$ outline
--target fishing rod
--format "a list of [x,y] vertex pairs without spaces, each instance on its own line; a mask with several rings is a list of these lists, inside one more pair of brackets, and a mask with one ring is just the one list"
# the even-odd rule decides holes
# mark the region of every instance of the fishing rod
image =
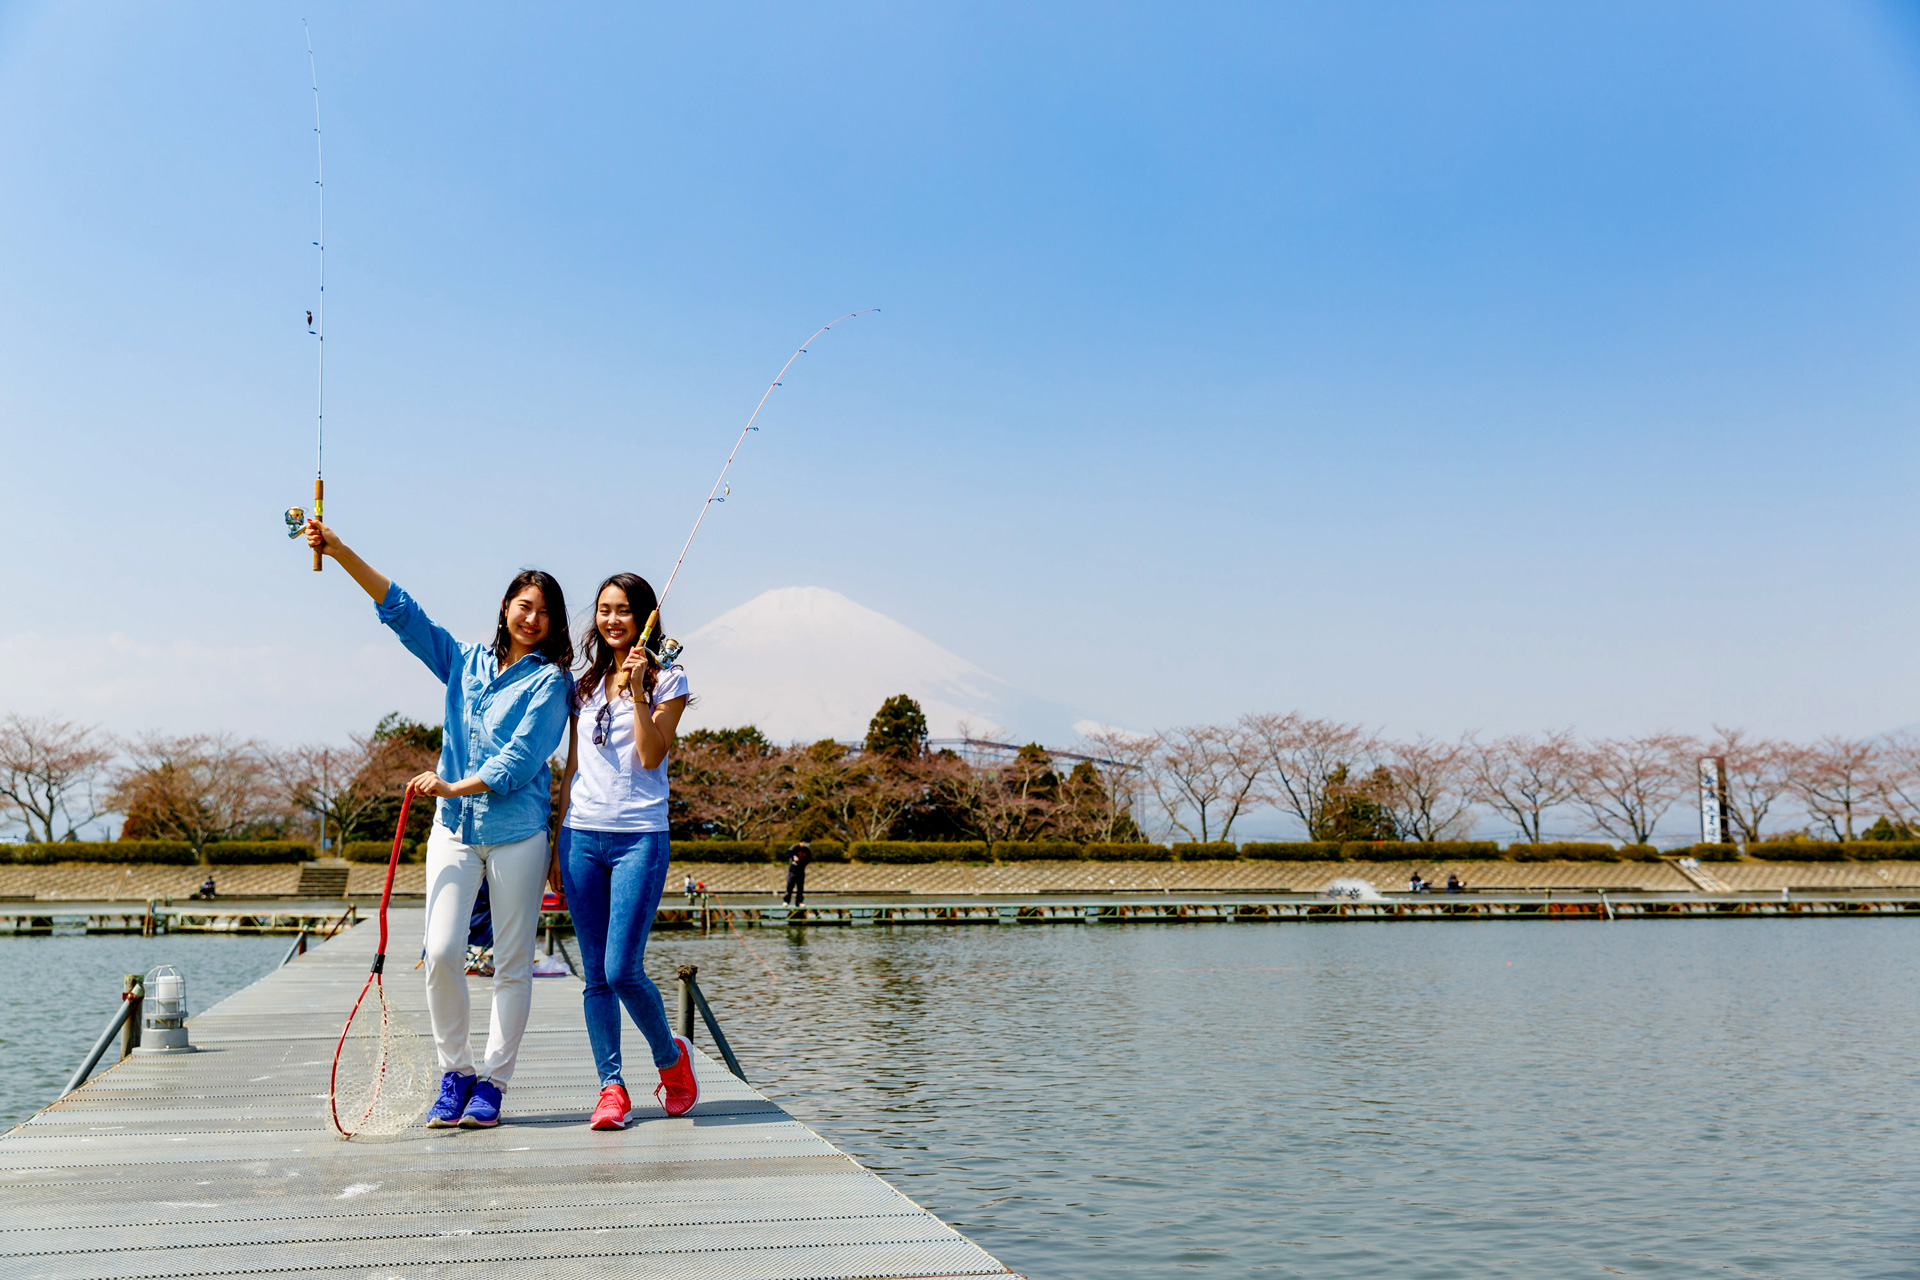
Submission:
[[[324,180],[323,145],[317,71],[309,26],[303,20],[310,65],[310,73],[315,113],[317,215],[316,240],[312,242],[318,253],[319,297],[314,310],[307,311],[308,332],[317,338],[316,423],[316,474],[314,482],[312,519],[323,520],[324,480]],[[285,514],[289,539],[298,538],[304,531],[306,514],[300,507],[290,507]],[[323,552],[317,547],[313,549],[312,568],[314,572],[322,572]]]
[[[868,308],[843,315],[817,329],[791,355],[766,388],[729,454],[709,494],[700,511],[639,638],[638,645],[663,668],[671,665],[681,651],[679,641],[663,637],[657,651],[647,647],[659,623],[660,613],[694,539],[697,535],[708,511],[717,502],[725,502],[731,488],[725,486],[726,476],[749,432],[757,430],[757,416],[775,389],[781,386],[785,373],[800,354],[805,354],[813,341],[842,321],[866,314],[880,312],[880,308]],[[615,675],[614,686],[616,693],[624,692],[631,680],[625,669]]]

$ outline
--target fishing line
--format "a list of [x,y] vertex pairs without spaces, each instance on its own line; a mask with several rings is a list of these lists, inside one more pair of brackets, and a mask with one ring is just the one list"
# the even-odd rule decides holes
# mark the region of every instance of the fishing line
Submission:
[[[324,481],[324,164],[319,91],[317,81],[317,67],[308,24],[302,19],[309,57],[315,116],[317,213],[316,240],[312,242],[317,251],[318,297],[315,309],[307,311],[308,332],[316,337],[316,474],[314,482],[312,519],[323,520]],[[300,507],[290,507],[285,514],[289,538],[298,538],[304,531],[306,514]],[[323,566],[322,550],[315,546],[312,557],[312,571],[321,573]]]
[[409,786],[402,799],[378,913],[379,940],[366,981],[349,1014],[336,1047],[329,1079],[328,1116],[332,1129],[342,1137],[391,1136],[411,1126],[426,1108],[436,1079],[433,1067],[436,1060],[423,1037],[401,1025],[384,989],[383,972],[388,942],[388,911],[413,791]]
[[[661,667],[669,667],[682,649],[678,642],[670,638],[663,638],[658,652],[646,648],[659,622],[660,613],[693,541],[700,529],[708,510],[717,502],[725,502],[731,488],[724,488],[727,474],[749,432],[755,431],[757,416],[798,356],[806,353],[813,341],[842,321],[862,315],[880,312],[880,308],[868,308],[844,315],[820,327],[792,353],[768,385],[736,441],[700,511],[639,638],[638,645],[650,654]],[[615,693],[625,692],[630,678],[624,669],[615,675]]]
[[773,980],[778,981],[780,976],[751,945],[738,927],[734,923],[731,910],[725,907],[716,893],[709,892],[708,896],[721,905],[722,915],[730,930],[746,949],[762,966]]

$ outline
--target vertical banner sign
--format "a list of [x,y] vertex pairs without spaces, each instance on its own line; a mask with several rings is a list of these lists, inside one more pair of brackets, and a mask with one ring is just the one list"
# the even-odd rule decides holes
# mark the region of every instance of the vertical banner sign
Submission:
[[1727,788],[1725,758],[1716,756],[1699,758],[1699,786],[1702,844],[1723,844],[1731,842],[1727,809]]

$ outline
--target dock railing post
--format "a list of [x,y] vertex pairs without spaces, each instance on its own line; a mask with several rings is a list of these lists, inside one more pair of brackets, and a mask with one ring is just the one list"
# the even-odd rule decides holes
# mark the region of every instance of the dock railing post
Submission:
[[123,984],[122,998],[118,1008],[78,1069],[69,1079],[60,1096],[64,1097],[84,1084],[114,1038],[129,1021],[134,1004]]
[[141,1032],[144,995],[144,974],[126,974],[123,979],[123,999],[129,1006],[127,1019],[123,1025],[122,1044],[120,1058],[124,1059],[130,1055],[139,1042]]
[[675,1030],[691,1043],[694,1035],[694,1005],[692,983],[697,972],[697,965],[683,965],[677,970],[678,980],[678,1004]]
[[681,1033],[692,1043],[692,1009],[696,1006],[730,1072],[744,1083],[746,1079],[738,1061],[697,983],[697,966],[688,965],[678,968],[679,981]]

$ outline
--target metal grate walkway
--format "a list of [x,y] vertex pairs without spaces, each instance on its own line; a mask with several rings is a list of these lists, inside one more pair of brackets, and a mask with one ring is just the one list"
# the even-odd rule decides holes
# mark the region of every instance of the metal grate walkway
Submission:
[[[370,961],[376,930],[363,925],[298,959],[192,1020],[194,1055],[128,1059],[0,1139],[0,1277],[496,1277],[516,1263],[541,1280],[613,1276],[770,1280],[1007,1275],[1003,1265],[698,1053],[702,1101],[689,1116],[668,1119],[646,1094],[628,1131],[602,1134],[584,1126],[597,1089],[575,979],[536,979],[531,1022],[497,1130],[414,1130],[395,1139],[346,1143],[330,1135],[321,1116],[334,1037]],[[422,912],[394,911],[388,989],[421,1032],[426,1030],[423,984],[402,957],[418,956]],[[484,1036],[489,982],[473,977],[476,1042]]]

